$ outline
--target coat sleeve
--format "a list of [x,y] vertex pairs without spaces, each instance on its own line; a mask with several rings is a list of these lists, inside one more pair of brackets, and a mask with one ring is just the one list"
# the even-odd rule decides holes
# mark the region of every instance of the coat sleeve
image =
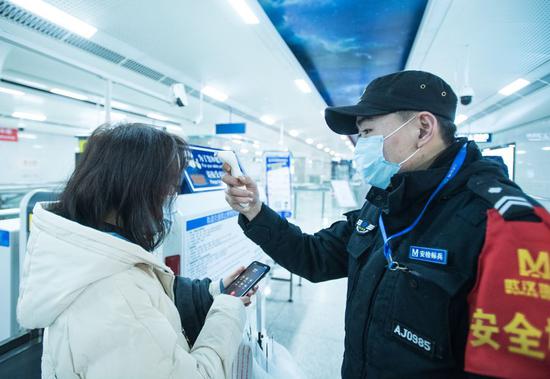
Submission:
[[260,212],[250,223],[243,215],[239,215],[239,224],[247,237],[260,246],[266,254],[273,258],[276,262],[290,271],[313,282],[317,282],[341,278],[347,276],[347,255],[346,246],[354,227],[358,211],[347,213],[347,221],[339,221],[324,229],[312,235],[302,233],[299,227],[290,223],[264,204]]
[[[167,317],[154,306],[150,297],[143,291],[117,289],[117,296],[109,296],[113,299],[106,309],[103,303],[97,304],[102,310],[102,317],[94,313],[95,322],[88,320],[86,315],[81,312],[70,322],[71,348],[74,368],[76,373],[89,379],[128,378],[138,379],[153,378],[184,378],[188,379],[225,378],[231,373],[232,364],[241,340],[246,316],[244,307],[240,299],[226,295],[221,295],[216,297],[206,317],[204,325],[193,348],[189,352],[179,330],[175,330]],[[81,327],[90,323],[97,327],[93,330]]]
[[206,317],[213,302],[213,298],[210,291],[211,279],[194,280],[176,275],[174,282],[174,302],[180,316],[181,321],[181,325],[185,332],[191,343],[194,344],[205,322]]

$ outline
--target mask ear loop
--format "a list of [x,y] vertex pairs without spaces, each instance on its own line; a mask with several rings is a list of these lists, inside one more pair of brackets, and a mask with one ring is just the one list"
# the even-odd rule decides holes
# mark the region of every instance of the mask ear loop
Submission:
[[412,117],[400,126],[395,130],[388,135],[384,137],[384,140],[388,139],[390,137],[396,133],[401,129],[408,124],[414,119],[415,119],[417,115],[415,115]]
[[[384,141],[396,133],[401,129],[408,124],[414,119],[415,119],[417,115],[416,114],[400,126],[395,130],[385,137],[384,136]],[[404,160],[400,163],[399,164],[400,166],[405,163],[413,157],[420,149],[418,148],[417,150],[410,155]]]
[[406,158],[406,159],[399,163],[400,167],[402,165],[411,159],[420,149],[419,147],[418,149]]

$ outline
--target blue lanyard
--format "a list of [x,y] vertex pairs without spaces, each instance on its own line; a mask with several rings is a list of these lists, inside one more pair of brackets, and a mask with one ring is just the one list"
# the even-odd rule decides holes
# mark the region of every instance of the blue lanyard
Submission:
[[401,236],[411,231],[420,221],[429,205],[435,197],[443,188],[448,182],[454,178],[462,166],[466,157],[467,147],[467,143],[465,143],[456,156],[449,170],[444,178],[435,190],[430,196],[424,207],[416,219],[410,226],[403,230],[388,237],[385,228],[381,211],[379,218],[379,226],[384,242],[384,255],[388,263],[388,267],[390,270],[407,269],[403,266],[400,266],[398,262],[394,261],[392,257],[392,251],[389,242],[393,239]]

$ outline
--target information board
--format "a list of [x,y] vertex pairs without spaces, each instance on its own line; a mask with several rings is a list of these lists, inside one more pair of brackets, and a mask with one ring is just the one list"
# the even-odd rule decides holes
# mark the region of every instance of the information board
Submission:
[[184,180],[182,192],[187,193],[216,190],[220,190],[226,188],[221,179],[225,174],[222,168],[223,162],[215,155],[222,150],[196,146],[189,146],[190,153],[188,166],[184,173]]
[[244,123],[224,123],[222,124],[216,124],[216,134],[245,134],[246,132],[246,124]]
[[268,206],[277,212],[283,217],[288,218],[292,216],[292,210],[291,206],[292,202],[291,164],[291,155],[287,152],[266,152],[264,156],[266,171],[266,194]]
[[178,196],[175,205],[174,224],[161,249],[165,261],[179,262],[179,270],[172,269],[179,272],[182,276],[193,278],[203,278],[208,277],[214,279],[221,278],[240,266],[246,266],[254,260],[260,260],[265,256],[259,247],[247,238],[237,223],[238,213],[232,210],[225,201],[224,191],[209,191],[182,195]]
[[488,143],[492,141],[492,134],[490,133],[459,133],[458,132],[457,137],[466,137],[468,140],[473,141],[477,143]]
[[232,210],[227,210],[191,219],[186,221],[184,242],[186,255],[183,261],[182,271],[187,276],[195,278],[205,277],[218,278],[222,277],[234,269],[242,265],[246,266],[252,261],[258,259],[260,252],[257,246],[245,237],[237,222],[238,213]]
[[18,142],[18,129],[2,128],[0,128],[0,141]]

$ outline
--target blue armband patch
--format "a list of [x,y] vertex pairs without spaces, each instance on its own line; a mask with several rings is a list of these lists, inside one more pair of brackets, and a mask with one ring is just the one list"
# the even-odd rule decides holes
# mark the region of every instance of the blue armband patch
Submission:
[[409,253],[409,257],[410,259],[423,261],[433,263],[445,265],[447,264],[447,250],[415,246],[410,246]]

